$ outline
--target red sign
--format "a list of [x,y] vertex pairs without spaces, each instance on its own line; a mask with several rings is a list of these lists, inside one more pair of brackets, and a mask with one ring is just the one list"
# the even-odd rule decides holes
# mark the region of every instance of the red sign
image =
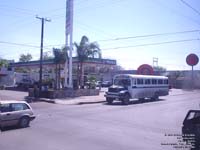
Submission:
[[186,59],[187,64],[191,66],[194,66],[198,64],[199,60],[198,56],[195,54],[189,54]]
[[153,70],[152,66],[151,66],[147,64],[144,64],[140,66],[139,67],[137,70],[137,74],[146,75],[153,75],[154,74],[154,70]]

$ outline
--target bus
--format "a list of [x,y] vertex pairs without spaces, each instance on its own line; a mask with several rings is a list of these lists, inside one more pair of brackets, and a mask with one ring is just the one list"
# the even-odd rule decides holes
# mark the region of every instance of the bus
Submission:
[[108,88],[108,92],[105,93],[106,100],[108,104],[113,104],[111,103],[115,100],[123,101],[121,102],[126,105],[129,104],[130,99],[134,99],[145,100],[146,98],[150,98],[152,100],[158,100],[159,98],[159,96],[165,96],[169,94],[169,86],[168,77],[162,76],[143,75],[123,74],[118,74],[120,75],[115,75],[113,79],[113,84],[112,86]]

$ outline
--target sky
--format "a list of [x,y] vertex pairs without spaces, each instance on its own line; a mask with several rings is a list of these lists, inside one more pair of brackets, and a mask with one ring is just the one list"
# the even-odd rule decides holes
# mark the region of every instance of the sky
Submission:
[[[98,42],[101,49],[103,58],[110,59],[117,59],[117,64],[126,69],[137,69],[140,65],[145,64],[153,65],[153,58],[158,58],[158,65],[164,67],[168,70],[188,70],[192,68],[186,64],[186,58],[189,53],[194,53],[200,58],[200,12],[200,0],[141,0],[74,0],[73,42],[80,42],[82,36],[85,35],[89,38],[90,42]],[[13,59],[17,62],[21,54],[31,53],[34,60],[38,60],[40,53],[41,27],[41,20],[36,19],[36,15],[46,18],[51,19],[51,22],[45,22],[44,28],[44,53],[51,54],[53,47],[60,48],[65,45],[65,28],[66,0],[0,0],[0,16],[1,20],[0,37],[0,57],[6,59]],[[200,71],[200,62],[193,68]],[[191,7],[198,11],[196,12],[183,3],[187,2]]]

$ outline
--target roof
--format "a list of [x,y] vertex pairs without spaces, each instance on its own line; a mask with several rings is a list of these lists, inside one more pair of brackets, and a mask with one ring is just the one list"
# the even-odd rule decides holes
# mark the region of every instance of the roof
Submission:
[[155,79],[168,79],[168,77],[163,76],[159,76],[147,75],[143,75],[129,74],[117,74],[119,75],[115,75],[115,77],[118,76],[124,76],[134,78],[145,78],[148,79],[146,78],[150,79],[148,78]]
[[27,103],[25,101],[21,101],[13,100],[0,100],[0,104],[4,104],[17,103]]
[[[116,62],[116,60],[110,59],[104,59],[94,58],[90,58],[87,60],[83,62],[86,63],[90,63],[109,65],[114,65],[118,64]],[[32,66],[39,66],[40,62],[39,60],[35,61],[23,62],[10,63],[10,66],[13,67],[17,67]],[[43,60],[43,65],[55,65],[55,63],[53,59],[48,59],[50,60]],[[77,57],[73,57],[73,63],[77,63],[78,62],[78,58]]]

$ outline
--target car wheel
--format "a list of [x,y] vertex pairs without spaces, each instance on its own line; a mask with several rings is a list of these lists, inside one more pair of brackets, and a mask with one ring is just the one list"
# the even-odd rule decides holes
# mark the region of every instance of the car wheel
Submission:
[[24,128],[29,126],[30,120],[28,117],[22,117],[19,122],[19,127]]
[[128,105],[130,101],[130,97],[129,94],[125,94],[124,98],[123,98],[122,102],[124,105]]
[[112,104],[113,103],[113,99],[111,98],[106,98],[106,100],[108,104]]

